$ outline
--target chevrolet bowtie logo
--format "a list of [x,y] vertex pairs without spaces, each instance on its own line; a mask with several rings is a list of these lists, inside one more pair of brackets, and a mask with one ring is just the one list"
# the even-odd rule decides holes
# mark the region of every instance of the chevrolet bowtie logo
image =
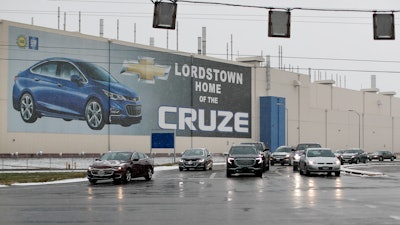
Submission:
[[168,78],[169,73],[170,69],[170,66],[160,65],[156,65],[154,62],[154,58],[146,57],[140,57],[138,61],[137,60],[131,61],[125,61],[122,68],[121,73],[136,74],[138,75],[140,80],[143,81],[153,83],[155,78],[160,79],[167,80]]

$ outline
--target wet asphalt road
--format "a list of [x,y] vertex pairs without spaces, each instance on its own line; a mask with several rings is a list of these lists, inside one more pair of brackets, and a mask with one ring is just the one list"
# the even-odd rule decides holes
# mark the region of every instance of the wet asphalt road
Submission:
[[177,168],[169,171],[160,171],[155,174],[152,181],[147,182],[143,179],[136,179],[127,185],[117,185],[107,182],[91,185],[87,182],[31,186],[0,187],[0,224],[130,224],[167,225],[188,224],[193,225],[280,224],[308,224],[372,224],[400,224],[400,179],[398,169],[383,177],[363,177],[344,175],[339,177],[322,175],[303,176],[293,172],[291,167],[283,166],[274,166],[260,178],[249,176],[226,178],[224,165],[215,165],[213,171],[187,171],[179,172]]

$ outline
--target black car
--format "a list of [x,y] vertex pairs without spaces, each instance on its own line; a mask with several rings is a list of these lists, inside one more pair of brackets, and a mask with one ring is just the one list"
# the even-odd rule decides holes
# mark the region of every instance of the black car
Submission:
[[368,155],[367,154],[364,150],[356,148],[352,149],[348,149],[344,150],[341,154],[340,160],[342,165],[345,163],[350,163],[350,164],[354,163],[356,164],[360,162],[365,163],[366,163],[368,159]]
[[145,154],[140,152],[120,151],[111,151],[102,155],[101,159],[96,159],[88,168],[87,173],[87,177],[90,183],[95,184],[99,180],[106,180],[111,179],[115,183],[126,183],[131,182],[132,178],[139,177],[144,177],[146,181],[151,180],[154,172],[154,161]]
[[263,169],[263,161],[262,157],[254,146],[254,145],[241,144],[237,145],[231,147],[226,159],[226,176],[231,178],[232,174],[243,173],[254,173],[257,177],[262,177]]
[[263,171],[267,171],[269,170],[270,160],[270,151],[269,147],[268,147],[263,143],[265,142],[243,142],[239,144],[253,145],[257,150],[262,157],[263,161]]
[[385,150],[381,150],[373,152],[369,154],[368,153],[368,157],[369,161],[374,160],[384,161],[384,159],[390,159],[392,162],[395,158],[396,160],[396,155],[389,151]]
[[184,151],[178,165],[179,166],[179,170],[182,171],[185,169],[189,170],[190,169],[201,169],[205,171],[208,170],[212,170],[213,164],[213,158],[211,153],[205,148],[191,148],[193,149],[188,149]]

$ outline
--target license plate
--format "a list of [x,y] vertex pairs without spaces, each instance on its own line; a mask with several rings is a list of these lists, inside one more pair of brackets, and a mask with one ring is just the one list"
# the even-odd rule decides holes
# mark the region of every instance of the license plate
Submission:
[[322,167],[323,170],[329,170],[329,167]]

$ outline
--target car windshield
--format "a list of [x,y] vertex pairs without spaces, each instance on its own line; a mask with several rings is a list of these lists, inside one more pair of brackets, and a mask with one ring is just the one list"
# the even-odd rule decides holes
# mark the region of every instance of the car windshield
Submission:
[[99,159],[104,160],[115,160],[128,161],[130,159],[131,155],[131,153],[129,152],[110,152],[106,153]]
[[297,146],[297,150],[304,150],[308,148],[322,147],[318,144],[300,144]]
[[247,146],[249,147],[245,146],[235,146],[237,147],[232,147],[231,151],[230,152],[231,155],[252,155],[257,154],[257,150],[253,147]]
[[108,82],[115,83],[118,81],[114,78],[103,68],[94,64],[86,62],[78,62],[75,64],[77,64],[82,72],[87,76],[95,80],[100,81],[104,81]]
[[263,151],[263,148],[261,143],[240,143],[242,144],[251,145],[255,147],[256,147],[256,149]]
[[335,156],[332,151],[328,150],[308,150],[307,155],[307,157],[335,157]]
[[288,153],[292,151],[292,149],[290,148],[279,148],[274,152],[284,152]]
[[360,151],[358,150],[346,150],[345,153],[357,153]]
[[203,156],[204,154],[204,150],[200,149],[189,149],[191,150],[186,150],[183,154],[183,156]]

